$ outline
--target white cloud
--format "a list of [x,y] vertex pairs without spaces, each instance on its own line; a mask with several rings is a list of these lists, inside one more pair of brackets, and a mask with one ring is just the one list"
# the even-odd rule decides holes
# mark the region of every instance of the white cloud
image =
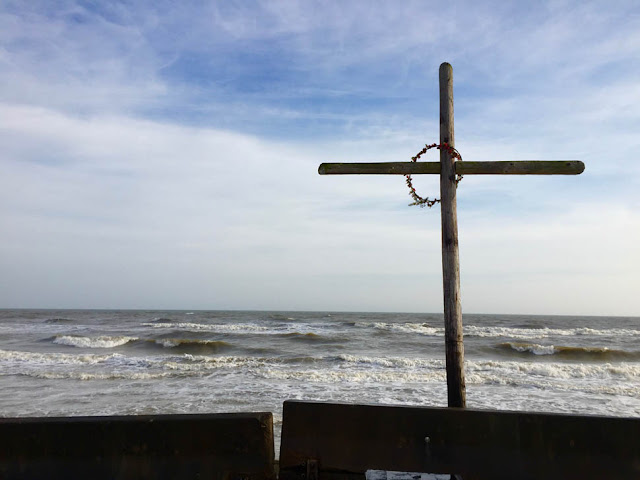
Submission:
[[[537,159],[581,159],[588,168],[579,178],[465,178],[459,191],[464,310],[494,312],[638,314],[637,286],[640,190],[637,161],[640,94],[636,85],[640,19],[632,2],[619,2],[616,9],[585,2],[550,2],[527,8],[502,3],[389,2],[215,2],[203,8],[192,3],[85,7],[69,0],[51,8],[44,3],[12,4],[0,9],[0,221],[4,234],[0,242],[0,306],[28,306],[342,309],[440,311],[439,212],[405,208],[410,201],[402,177],[321,177],[315,172],[320,161],[405,161],[425,143],[437,140],[437,66],[443,59],[454,63],[457,145],[466,160]],[[423,195],[437,195],[437,178],[419,178],[415,183]]]
[[[315,171],[325,152],[308,146],[286,145],[228,132],[113,117],[76,118],[41,109],[4,106],[1,118],[14,120],[2,123],[3,142],[13,154],[3,160],[4,177],[0,203],[4,226],[1,304],[12,305],[35,301],[37,306],[256,308],[309,308],[438,311],[440,303],[439,212],[402,208],[409,201],[401,178],[319,177]],[[463,273],[467,311],[515,311],[520,304],[537,311],[581,311],[584,304],[576,293],[561,305],[554,291],[581,277],[576,287],[586,289],[613,274],[630,280],[631,266],[640,264],[632,246],[640,231],[638,215],[629,210],[605,215],[610,205],[577,204],[568,210],[503,223],[506,216],[494,210],[472,216],[461,210]],[[511,286],[508,300],[486,295],[490,284],[499,290],[508,278],[526,285],[541,277],[536,291]],[[610,307],[612,313],[631,313],[635,307],[633,298],[617,306],[603,297],[597,305]],[[42,151],[31,153],[31,143],[58,153],[54,163],[42,162]],[[534,291],[553,300],[535,307],[530,300]],[[332,153],[338,161],[351,157],[353,145]],[[618,245],[607,236],[624,228],[627,234]],[[623,259],[605,255],[611,249],[628,252]],[[621,290],[634,289],[632,281]]]

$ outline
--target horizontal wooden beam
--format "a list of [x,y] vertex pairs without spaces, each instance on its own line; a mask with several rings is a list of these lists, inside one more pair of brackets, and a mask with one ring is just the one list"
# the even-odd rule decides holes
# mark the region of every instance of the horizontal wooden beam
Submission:
[[487,174],[550,175],[576,175],[582,173],[586,167],[582,161],[567,161],[506,161],[484,162],[456,162],[456,173],[460,175]]
[[[460,175],[481,175],[500,174],[523,175],[576,175],[582,173],[585,167],[582,161],[511,161],[477,162],[465,161],[456,163],[456,173]],[[319,167],[318,171],[320,175],[371,174],[377,175],[440,174],[440,162],[384,162],[382,163],[322,163]]]
[[405,175],[410,174],[440,174],[440,162],[386,162],[384,163],[323,163],[319,166],[318,173],[322,175],[370,174],[382,175],[385,174]]

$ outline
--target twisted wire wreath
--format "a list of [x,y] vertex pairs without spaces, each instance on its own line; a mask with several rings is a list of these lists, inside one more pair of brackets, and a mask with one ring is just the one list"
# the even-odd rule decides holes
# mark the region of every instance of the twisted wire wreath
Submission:
[[[406,183],[410,191],[410,195],[415,201],[408,206],[419,206],[422,208],[426,206],[430,208],[441,201],[440,199],[430,199],[429,197],[423,198],[417,194],[412,182],[411,174],[406,174]],[[459,152],[452,146],[445,142],[442,144],[428,144],[419,152],[415,156],[411,158],[411,162],[416,162],[420,157],[430,149],[435,148],[439,150],[444,149],[453,157],[462,162],[462,158]],[[456,187],[463,177],[461,175],[456,175]]]

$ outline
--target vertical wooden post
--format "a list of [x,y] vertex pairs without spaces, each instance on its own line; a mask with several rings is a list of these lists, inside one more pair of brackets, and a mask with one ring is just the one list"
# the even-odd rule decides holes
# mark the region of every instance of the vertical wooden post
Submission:
[[[441,167],[440,180],[442,237],[443,285],[447,383],[449,407],[466,407],[466,391],[464,373],[464,354],[459,269],[458,236],[456,204],[455,158],[445,149],[440,149],[440,163]],[[439,70],[440,116],[440,144],[448,143],[454,148],[453,81],[452,65],[443,62]]]

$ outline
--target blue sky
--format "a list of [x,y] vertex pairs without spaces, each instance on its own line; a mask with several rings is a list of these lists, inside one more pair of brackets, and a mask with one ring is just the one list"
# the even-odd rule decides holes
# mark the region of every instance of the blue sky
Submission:
[[[454,68],[456,145],[466,161],[582,159],[588,167],[583,175],[564,177],[465,177],[458,190],[463,312],[489,313],[640,315],[640,9],[634,1],[471,2],[385,1],[315,2],[230,0],[215,2],[104,2],[6,1],[0,10],[0,307],[340,310],[441,312],[440,211],[413,207],[402,177],[319,177],[316,168],[322,161],[403,161],[438,138],[438,65],[447,60]],[[423,176],[414,180],[420,194],[438,195],[438,178]]]

